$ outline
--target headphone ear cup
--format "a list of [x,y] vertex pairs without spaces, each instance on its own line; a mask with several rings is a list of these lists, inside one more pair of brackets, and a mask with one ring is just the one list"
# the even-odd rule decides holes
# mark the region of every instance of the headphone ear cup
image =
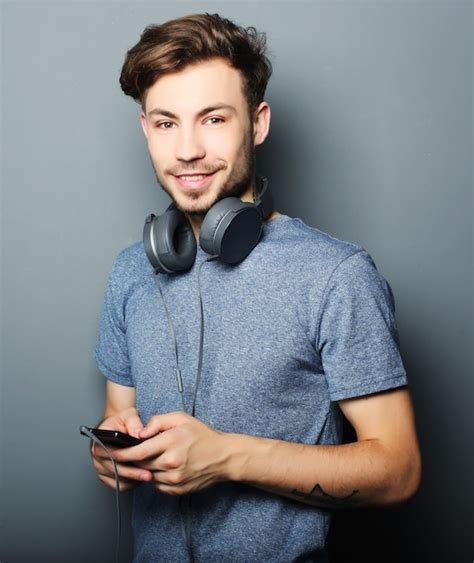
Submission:
[[227,197],[217,202],[207,213],[201,226],[200,235],[200,246],[207,254],[218,255],[220,260],[228,264],[238,263],[246,257],[258,243],[262,230],[262,219],[254,204],[242,201],[234,197]]
[[147,218],[144,229],[144,247],[150,262],[157,272],[172,273],[187,270],[194,264],[197,250],[197,245],[191,226],[184,213],[175,209],[168,209],[164,214],[156,217],[152,215]]

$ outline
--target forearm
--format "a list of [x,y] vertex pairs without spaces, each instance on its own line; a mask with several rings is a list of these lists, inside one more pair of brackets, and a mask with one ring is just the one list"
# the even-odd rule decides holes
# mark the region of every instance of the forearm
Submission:
[[307,445],[230,433],[228,442],[230,454],[228,465],[228,479],[239,481],[303,502],[324,508],[331,508],[391,504],[402,501],[411,496],[416,488],[416,468],[409,463],[402,463],[395,452],[390,451],[378,440],[365,440],[345,445]]

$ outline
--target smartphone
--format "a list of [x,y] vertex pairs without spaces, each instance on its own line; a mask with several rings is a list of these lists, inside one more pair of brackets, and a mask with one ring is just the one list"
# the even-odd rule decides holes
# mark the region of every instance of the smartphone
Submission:
[[[91,428],[85,427],[88,431],[98,438],[107,445],[110,445],[114,447],[129,447],[141,444],[144,440],[136,438],[128,434],[123,433],[119,431],[101,429],[95,428]],[[81,434],[86,435],[82,432],[81,428]]]

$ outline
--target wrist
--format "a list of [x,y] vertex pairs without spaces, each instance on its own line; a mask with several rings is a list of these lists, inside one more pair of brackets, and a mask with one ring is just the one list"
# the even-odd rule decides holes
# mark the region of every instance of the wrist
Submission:
[[254,482],[257,478],[258,474],[265,471],[265,467],[268,465],[272,447],[272,440],[241,434],[226,434],[227,441],[226,448],[227,453],[224,471],[226,480],[244,482]]
[[225,480],[232,481],[240,481],[241,467],[245,462],[245,452],[242,446],[242,435],[231,433],[223,433],[224,441],[224,451],[225,453],[224,458],[225,460],[223,468],[223,476]]

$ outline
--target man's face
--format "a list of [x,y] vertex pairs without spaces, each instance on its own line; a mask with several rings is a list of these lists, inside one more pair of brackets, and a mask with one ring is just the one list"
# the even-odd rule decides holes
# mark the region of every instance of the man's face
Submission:
[[160,77],[147,91],[145,110],[141,115],[142,127],[147,138],[150,155],[158,181],[180,210],[192,216],[203,216],[216,201],[228,196],[241,197],[251,202],[251,191],[254,174],[254,146],[262,142],[268,131],[270,113],[268,104],[262,102],[257,110],[255,119],[250,120],[246,99],[243,93],[241,73],[221,59],[212,59],[208,61],[187,66],[183,70]]

